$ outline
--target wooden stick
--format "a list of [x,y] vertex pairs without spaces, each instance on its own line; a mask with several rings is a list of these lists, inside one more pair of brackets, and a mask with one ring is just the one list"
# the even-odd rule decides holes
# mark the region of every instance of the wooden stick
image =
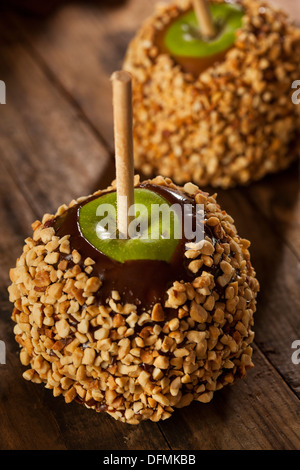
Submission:
[[111,78],[112,82],[113,96],[114,126],[115,152],[117,191],[117,223],[120,238],[128,238],[128,230],[129,224],[133,217],[128,214],[129,209],[134,203],[134,172],[133,149],[132,112],[132,79],[130,74],[125,71],[116,71]]
[[201,32],[203,36],[208,38],[212,38],[216,36],[216,28],[214,23],[212,17],[208,2],[207,0],[193,0],[194,8],[197,18]]

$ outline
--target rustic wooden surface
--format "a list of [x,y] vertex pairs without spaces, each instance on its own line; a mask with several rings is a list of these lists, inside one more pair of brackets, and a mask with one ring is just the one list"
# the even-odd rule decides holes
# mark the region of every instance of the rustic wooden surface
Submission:
[[[7,104],[0,107],[0,188],[1,195],[0,216],[0,339],[6,343],[7,363],[0,365],[0,449],[296,449],[300,449],[300,365],[294,365],[291,360],[293,340],[300,339],[300,300],[299,296],[300,266],[299,174],[297,163],[281,174],[270,176],[250,187],[218,192],[221,205],[233,215],[240,233],[252,241],[252,259],[261,284],[255,327],[256,335],[254,357],[255,366],[245,379],[217,393],[211,404],[195,403],[185,409],[177,410],[171,419],[158,424],[147,422],[137,426],[124,425],[103,414],[99,414],[75,404],[66,405],[62,398],[53,398],[52,393],[42,386],[26,382],[22,377],[23,367],[18,360],[18,347],[12,335],[11,308],[7,296],[8,271],[21,251],[23,240],[31,233],[30,224],[45,213],[53,211],[62,203],[107,185],[114,177],[111,92],[110,74],[120,67],[128,42],[140,24],[153,11],[153,2],[149,0],[120,0],[80,2],[52,2],[59,6],[53,10],[50,2],[40,2],[39,11],[32,11],[33,2],[20,2],[14,0],[13,10],[0,12],[0,79],[5,81],[7,88]],[[300,4],[298,0],[275,0],[277,4],[284,6],[300,24]],[[20,3],[28,7],[20,8]]]

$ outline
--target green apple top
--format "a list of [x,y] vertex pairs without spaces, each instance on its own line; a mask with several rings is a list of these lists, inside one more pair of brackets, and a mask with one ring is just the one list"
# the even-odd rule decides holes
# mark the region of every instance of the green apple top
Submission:
[[123,239],[121,234],[117,233],[116,215],[117,197],[116,192],[109,192],[89,202],[81,207],[79,213],[79,228],[84,238],[100,252],[112,259],[122,263],[129,260],[159,260],[170,262],[179,242],[180,226],[181,221],[179,215],[171,209],[171,203],[157,193],[144,188],[134,188],[135,203],[132,209],[133,219],[129,226],[129,239]]
[[194,10],[188,11],[170,25],[165,32],[164,39],[165,46],[171,55],[188,57],[193,58],[203,58],[215,55],[225,51],[232,47],[236,38],[236,31],[241,28],[243,15],[244,13],[242,9],[239,5],[230,3],[211,3],[210,7],[213,19],[218,31],[216,37],[209,39],[203,38],[198,23]]

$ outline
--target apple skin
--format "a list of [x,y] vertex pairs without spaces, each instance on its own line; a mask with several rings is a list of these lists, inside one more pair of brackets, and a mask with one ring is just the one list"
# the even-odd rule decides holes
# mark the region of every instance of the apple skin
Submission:
[[[170,262],[177,247],[180,240],[179,235],[181,232],[181,219],[179,214],[171,209],[171,204],[159,194],[144,188],[137,188],[134,190],[135,200],[135,218],[129,225],[129,235],[139,232],[134,238],[123,239],[117,232],[116,228],[117,200],[117,195],[115,191],[107,193],[83,205],[79,210],[78,219],[78,223],[82,236],[99,251],[110,258],[122,263],[129,260],[158,260]],[[164,206],[164,217],[151,217],[151,210]],[[170,214],[170,224],[166,223],[166,215]]]
[[233,46],[236,39],[236,31],[242,27],[242,20],[244,13],[241,7],[235,4],[225,3],[216,4],[212,3],[210,6],[213,18],[218,29],[218,33],[216,37],[212,39],[201,38],[201,34],[195,12],[191,10],[183,15],[177,20],[167,29],[164,40],[166,47],[171,54],[175,56],[182,56],[194,58],[209,57],[220,53],[228,49]]

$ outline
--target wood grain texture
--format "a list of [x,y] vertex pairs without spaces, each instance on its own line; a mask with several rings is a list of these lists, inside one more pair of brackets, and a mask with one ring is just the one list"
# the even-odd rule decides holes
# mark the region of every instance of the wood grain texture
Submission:
[[63,4],[61,8],[56,11],[55,15],[41,19],[30,17],[26,20],[16,21],[15,26],[24,37],[30,47],[32,53],[53,75],[58,83],[72,98],[87,118],[100,133],[113,154],[114,148],[113,129],[112,125],[113,119],[111,84],[109,78],[114,71],[121,69],[127,46],[143,19],[153,12],[154,3],[150,0],[137,1],[133,0],[120,1],[118,8],[112,8],[111,2],[103,1],[99,4],[87,3],[84,8],[79,4]]
[[[21,251],[24,238],[30,234],[30,224],[45,212],[52,212],[60,204],[108,185],[114,177],[112,100],[110,74],[120,67],[128,42],[140,24],[153,11],[153,1],[121,0],[113,3],[89,4],[65,4],[46,15],[24,16],[9,12],[0,22],[0,77],[7,85],[7,105],[0,107],[0,220],[4,221],[0,233],[0,339],[4,339],[7,347],[7,365],[0,365],[0,449],[300,449],[300,365],[294,365],[291,360],[293,340],[300,339],[299,298],[300,267],[299,206],[299,185],[297,164],[278,175],[270,176],[248,187],[218,192],[219,203],[234,217],[240,234],[252,240],[251,255],[261,286],[255,324],[256,342],[254,356],[255,368],[249,372],[247,378],[217,393],[209,406],[197,403],[176,412],[171,419],[159,424],[143,423],[137,427],[119,423],[106,415],[100,415],[75,404],[66,405],[62,399],[53,397],[43,386],[27,383],[21,376],[23,369],[18,358],[18,348],[12,335],[11,308],[7,297],[8,271]],[[300,21],[300,6],[297,0],[275,1],[285,7]]]
[[251,201],[254,208],[265,216],[269,221],[274,231],[291,249],[300,260],[300,207],[299,178],[299,164],[297,161],[291,168],[279,174],[269,176],[245,189],[245,192]]

